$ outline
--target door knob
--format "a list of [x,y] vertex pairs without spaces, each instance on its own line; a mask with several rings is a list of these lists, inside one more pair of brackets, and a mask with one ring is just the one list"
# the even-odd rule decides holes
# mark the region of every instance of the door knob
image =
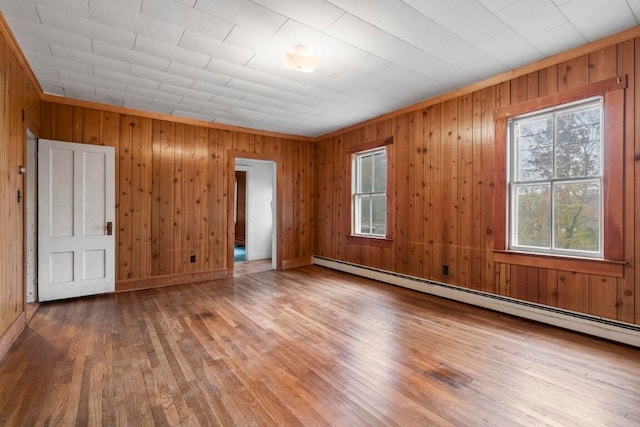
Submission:
[[106,225],[106,234],[108,235],[112,235],[113,233],[113,222],[109,221]]

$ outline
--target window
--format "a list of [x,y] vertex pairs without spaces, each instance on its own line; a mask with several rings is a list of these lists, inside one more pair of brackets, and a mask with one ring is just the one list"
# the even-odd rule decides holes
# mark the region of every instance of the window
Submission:
[[515,117],[508,121],[510,157],[510,183],[509,187],[510,209],[510,249],[594,257],[602,257],[603,207],[603,97],[599,96]]
[[359,236],[383,238],[387,236],[387,155],[386,146],[354,153],[352,157],[352,189],[353,234]]
[[625,184],[624,138],[632,132],[625,125],[625,90],[627,86],[627,76],[619,76],[506,106],[495,111],[495,179],[488,184],[494,193],[493,226],[486,229],[487,234],[493,236],[494,260],[501,263],[547,267],[551,265],[563,270],[621,277],[624,272],[625,254],[624,234]]

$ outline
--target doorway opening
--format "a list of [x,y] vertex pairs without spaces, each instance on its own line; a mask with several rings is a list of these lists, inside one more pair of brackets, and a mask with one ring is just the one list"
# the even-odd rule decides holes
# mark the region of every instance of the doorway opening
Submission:
[[257,269],[276,269],[276,196],[276,161],[242,158],[235,158],[234,197],[234,269],[237,274],[245,270],[253,271]]

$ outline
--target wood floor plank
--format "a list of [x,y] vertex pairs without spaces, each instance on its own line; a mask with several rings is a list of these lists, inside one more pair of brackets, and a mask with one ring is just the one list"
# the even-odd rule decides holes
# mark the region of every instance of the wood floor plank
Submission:
[[246,271],[218,281],[41,304],[27,329],[0,364],[0,425],[209,426],[335,426],[618,425],[637,425],[640,421],[640,350],[314,266],[282,271]]

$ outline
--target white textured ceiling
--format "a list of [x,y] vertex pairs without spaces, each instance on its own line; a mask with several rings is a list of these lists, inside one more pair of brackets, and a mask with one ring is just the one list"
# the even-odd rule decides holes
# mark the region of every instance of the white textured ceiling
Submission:
[[[351,125],[637,25],[640,20],[640,0],[57,0],[0,0],[0,7],[45,92],[44,93],[244,127],[313,137]],[[297,44],[306,44],[320,60],[315,73],[307,74],[281,68],[285,53]]]

